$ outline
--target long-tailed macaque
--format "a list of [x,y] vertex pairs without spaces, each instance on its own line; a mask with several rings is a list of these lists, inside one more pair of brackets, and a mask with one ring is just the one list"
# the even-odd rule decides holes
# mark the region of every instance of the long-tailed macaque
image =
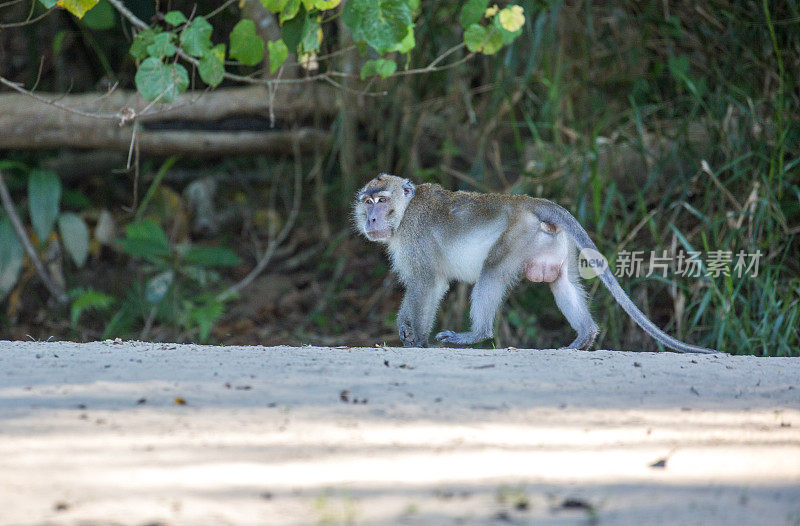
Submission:
[[[470,345],[493,337],[493,323],[496,313],[506,294],[523,276],[530,281],[549,283],[557,305],[578,335],[568,348],[589,349],[600,332],[590,313],[578,271],[577,249],[598,251],[585,230],[566,209],[548,200],[522,195],[451,192],[435,184],[415,185],[406,179],[382,173],[358,191],[353,215],[358,228],[370,240],[386,244],[395,270],[406,290],[398,316],[398,329],[403,345],[409,347],[426,347],[440,302],[453,280],[474,283],[471,298],[471,330],[467,332],[442,331],[435,336],[441,342],[462,345]],[[652,337],[667,347],[681,352],[696,353],[713,353],[717,351],[684,343],[664,333],[637,308],[620,286],[606,264],[598,273],[601,280],[624,310]]]

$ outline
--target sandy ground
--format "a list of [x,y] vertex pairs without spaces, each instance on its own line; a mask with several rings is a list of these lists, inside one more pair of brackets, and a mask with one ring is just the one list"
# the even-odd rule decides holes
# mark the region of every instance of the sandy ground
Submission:
[[0,342],[0,525],[60,524],[191,525],[257,524],[703,524],[800,525],[800,359],[612,352],[608,351],[274,347],[217,347],[108,341],[88,344]]

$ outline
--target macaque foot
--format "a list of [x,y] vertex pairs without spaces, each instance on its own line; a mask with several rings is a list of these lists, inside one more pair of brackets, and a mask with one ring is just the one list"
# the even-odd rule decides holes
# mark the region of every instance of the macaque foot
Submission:
[[449,331],[442,331],[436,335],[436,339],[443,343],[450,343],[458,345],[470,345],[492,338],[492,334],[481,333],[470,331],[472,332],[459,332]]
[[412,347],[416,348],[427,347],[427,341],[418,339],[415,334],[412,326],[410,322],[406,322],[399,324],[398,331],[403,347]]
[[570,349],[587,350],[591,348],[595,341],[599,333],[599,329],[595,326],[593,329],[585,333],[580,335],[566,348]]

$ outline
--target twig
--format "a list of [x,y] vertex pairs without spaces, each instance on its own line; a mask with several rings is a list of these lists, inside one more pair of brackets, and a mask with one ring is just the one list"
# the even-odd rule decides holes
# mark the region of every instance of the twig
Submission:
[[0,4],[0,9],[1,9],[14,5],[23,1],[24,0],[9,0],[9,1],[1,3]]
[[119,112],[114,114],[108,113],[101,113],[87,112],[76,108],[72,108],[58,102],[39,95],[22,87],[22,86],[5,78],[0,75],[0,83],[18,92],[33,98],[43,103],[48,104],[72,113],[91,118],[106,120],[120,120]]
[[137,133],[139,126],[138,120],[134,118],[132,128],[132,133],[131,137],[130,146],[127,159],[126,170],[130,170],[131,166],[132,156],[133,158],[134,147],[137,141],[136,142],[137,137]]
[[452,47],[446,51],[434,60],[427,68],[432,68],[434,67],[445,58],[456,51],[462,49],[466,46],[463,42]]
[[[299,212],[302,194],[302,184],[303,178],[301,160],[301,153],[298,139],[295,135],[293,142],[295,179],[294,180],[294,190],[292,208],[286,222],[281,230],[275,238],[269,240],[265,253],[250,273],[244,278],[221,293],[216,296],[217,301],[225,301],[251,284],[254,279],[265,269],[271,260],[278,246],[282,244],[293,227]],[[314,172],[320,168],[318,164],[313,167]]]
[[[56,7],[51,7],[43,13],[35,18],[30,18],[30,13],[26,20],[18,22],[0,24],[0,29],[5,29],[26,26],[37,22],[45,17],[51,13]],[[36,1],[32,1],[32,7],[36,4]],[[33,8],[31,12],[32,15]]]
[[359,95],[369,96],[374,97],[386,96],[388,93],[388,91],[375,92],[371,92],[367,91],[354,89],[346,86],[340,83],[335,81],[329,77],[326,76],[322,79],[338,89],[352,94]]
[[453,168],[448,166],[442,166],[443,171],[456,178],[471,185],[477,189],[484,192],[491,193],[493,190],[488,186],[484,184]]
[[16,211],[8,189],[3,178],[2,173],[0,173],[0,198],[17,236],[25,251],[31,260],[40,278],[53,297],[60,303],[68,303],[68,298],[64,291],[50,276],[45,269],[25,231],[24,227]]
[[148,339],[150,332],[152,329],[158,310],[158,303],[152,306],[147,318],[146,319],[144,325],[140,334],[139,339],[143,341]]
[[[66,93],[55,99],[49,99],[23,87],[17,83],[0,76],[0,83],[18,92],[42,103],[56,107],[64,111],[89,118],[118,121],[119,125],[122,126],[134,120],[138,117],[143,117],[160,113],[165,113],[186,106],[194,104],[206,93],[208,89],[201,92],[195,97],[185,102],[155,105],[165,94],[166,90],[159,95],[155,100],[150,102],[141,110],[137,110],[129,106],[124,107],[115,113],[103,113],[89,112],[62,104],[58,101],[67,96]],[[116,84],[109,92],[98,97],[98,102],[109,95],[116,88]]]
[[341,49],[325,54],[316,56],[318,61],[322,61],[344,54],[349,52],[349,51],[357,49],[357,46],[353,44],[345,47]]
[[225,3],[215,9],[203,17],[208,20],[227,8],[228,7],[232,4],[236,2],[238,0],[227,0]]
[[148,29],[149,25],[137,17],[128,9],[124,5],[121,0],[108,0],[109,3],[123,16],[130,21],[133,25],[138,27],[141,29]]

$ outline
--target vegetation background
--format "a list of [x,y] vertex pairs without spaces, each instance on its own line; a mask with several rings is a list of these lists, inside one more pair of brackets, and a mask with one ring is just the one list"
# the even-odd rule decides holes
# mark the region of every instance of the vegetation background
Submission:
[[[791,1],[641,1],[575,2],[520,0],[526,17],[521,35],[494,55],[470,55],[461,47],[425,74],[280,84],[255,96],[258,108],[211,119],[171,117],[143,126],[141,143],[129,153],[130,133],[90,143],[90,132],[59,145],[41,145],[36,130],[56,109],[27,95],[25,112],[7,82],[0,94],[0,168],[39,259],[69,298],[61,302],[43,286],[31,258],[15,247],[8,216],[0,225],[0,280],[5,294],[0,312],[0,337],[90,340],[111,337],[246,344],[397,345],[394,319],[401,295],[380,247],[357,237],[349,218],[354,190],[378,172],[388,172],[454,189],[527,193],[552,199],[570,209],[609,258],[621,251],[762,252],[758,276],[641,276],[620,279],[624,287],[655,323],[681,339],[736,354],[800,356],[800,26],[800,5]],[[137,62],[129,53],[132,25],[104,0],[81,20],[61,9],[13,0],[0,3],[0,77],[42,94],[89,95],[99,109],[110,88],[134,90]],[[495,346],[554,347],[571,341],[572,335],[545,286],[521,286],[510,296],[497,320]],[[407,58],[396,51],[383,54],[403,66],[424,67],[464,40],[459,2],[422,1],[414,25],[416,45]],[[158,12],[213,13],[214,41],[223,41],[243,17],[269,22],[270,13],[249,0],[236,3],[130,0],[124,4],[148,24],[164,24]],[[326,69],[325,59],[342,71],[355,72],[376,53],[360,55],[335,12],[325,23],[319,52],[320,70],[300,68],[290,54],[284,78],[301,79]],[[656,349],[595,280],[588,285],[604,348]],[[458,285],[445,298],[438,323],[451,328],[467,323],[469,288]],[[44,228],[35,197],[55,183],[60,189],[58,228]],[[228,79],[211,95],[193,80],[190,89],[237,104],[228,88],[246,89]],[[91,232],[83,262],[72,240],[80,229],[78,216]],[[24,145],[13,142],[22,122],[32,132]],[[261,70],[233,63],[230,69],[245,76]],[[200,98],[192,106],[211,113],[209,99]],[[241,283],[262,260],[263,273]],[[202,145],[214,133],[220,148]],[[269,138],[250,144],[249,132]]]

